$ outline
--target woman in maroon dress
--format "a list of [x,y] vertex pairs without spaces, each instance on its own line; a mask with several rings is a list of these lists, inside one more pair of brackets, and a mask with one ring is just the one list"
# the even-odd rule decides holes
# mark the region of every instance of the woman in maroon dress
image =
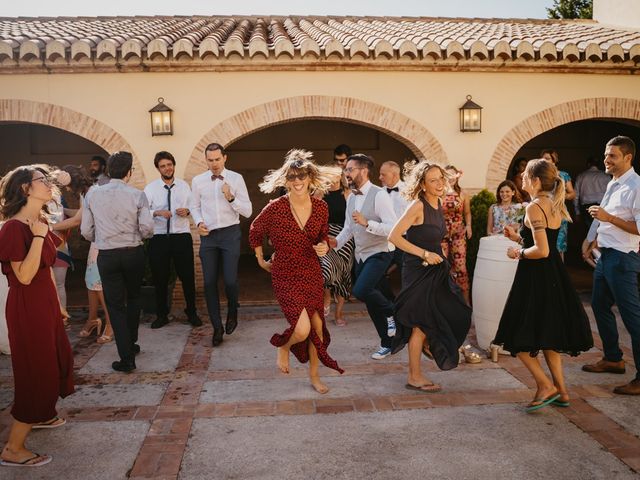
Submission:
[[64,424],[65,420],[58,417],[55,407],[58,398],[73,394],[73,355],[64,329],[62,315],[51,268],[56,258],[56,247],[61,241],[50,231],[45,219],[46,209],[45,204],[52,199],[52,186],[43,167],[18,167],[6,175],[0,185],[0,215],[6,222],[0,232],[0,260],[3,272],[8,278],[9,288],[6,311],[15,387],[13,406],[11,412],[14,419],[7,443],[0,456],[2,465],[31,467],[43,465],[51,461],[51,456],[34,453],[26,448],[24,441],[32,428],[54,428]]
[[[283,186],[288,190],[287,194],[269,203],[255,219],[251,225],[249,240],[261,267],[271,273],[274,293],[290,326],[283,333],[273,335],[271,343],[278,348],[277,364],[282,373],[289,374],[289,351],[302,363],[309,361],[309,373],[312,386],[320,393],[326,393],[329,389],[320,381],[318,372],[319,362],[342,373],[343,371],[327,352],[330,339],[323,313],[323,279],[319,257],[327,254],[328,208],[325,202],[312,196],[313,190],[325,193],[329,186],[334,168],[317,166],[311,160],[312,154],[303,150],[291,150],[287,155],[283,166],[267,175],[260,187],[262,192],[271,193]],[[266,235],[275,249],[270,261],[264,260],[262,244]]]

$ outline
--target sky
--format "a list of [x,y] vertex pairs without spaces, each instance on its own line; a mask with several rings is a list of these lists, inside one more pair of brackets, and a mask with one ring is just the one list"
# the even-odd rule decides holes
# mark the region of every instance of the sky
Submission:
[[546,18],[546,7],[553,5],[553,0],[321,0],[312,2],[296,0],[247,0],[237,1],[193,0],[110,0],[105,1],[87,0],[71,0],[53,1],[49,0],[13,1],[3,0],[0,9],[0,16],[10,17],[23,16],[113,16],[150,15],[327,15],[396,16],[419,16],[503,18]]

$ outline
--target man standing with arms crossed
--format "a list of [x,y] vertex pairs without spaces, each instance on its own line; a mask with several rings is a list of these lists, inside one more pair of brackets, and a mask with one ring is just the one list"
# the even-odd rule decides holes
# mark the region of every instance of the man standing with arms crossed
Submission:
[[[192,182],[192,202],[191,213],[201,237],[200,256],[203,272],[206,302],[210,319],[214,329],[212,345],[217,346],[223,342],[223,333],[230,335],[237,326],[238,304],[238,292],[237,275],[241,241],[240,215],[247,218],[251,216],[252,206],[243,177],[239,174],[225,168],[227,157],[224,147],[217,143],[211,143],[205,149],[205,156],[209,170],[195,177]],[[217,282],[219,265],[222,266],[225,289],[228,305],[227,319],[224,333],[221,317]]]
[[160,328],[168,323],[168,285],[172,260],[178,277],[181,281],[186,304],[185,312],[191,325],[197,327],[203,325],[196,312],[193,246],[189,221],[191,197],[191,191],[186,181],[174,178],[175,166],[175,159],[171,153],[162,150],[155,155],[154,164],[162,177],[145,186],[145,191],[154,221],[154,234],[148,244],[148,253],[155,289],[157,318],[151,325],[152,329]]
[[109,183],[91,188],[86,195],[81,224],[81,234],[88,240],[95,243],[99,251],[97,262],[104,293],[105,301],[114,333],[120,360],[112,363],[113,370],[129,373],[136,368],[135,355],[141,350],[137,344],[140,313],[140,289],[144,272],[145,258],[142,240],[152,236],[154,227],[146,196],[142,191],[127,185],[133,171],[131,153],[122,151],[111,155],[107,161],[108,172],[111,178]]
[[382,359],[391,354],[391,337],[397,332],[393,316],[394,306],[391,300],[383,294],[381,282],[392,260],[393,248],[386,239],[396,221],[391,198],[383,189],[372,184],[369,179],[373,166],[373,160],[365,154],[355,154],[349,157],[344,172],[353,193],[348,197],[347,202],[344,228],[335,239],[330,239],[330,246],[339,249],[353,237],[355,242],[356,278],[352,291],[354,296],[365,303],[370,317],[373,322],[381,341],[380,348],[372,354],[372,359]]
[[[615,387],[613,391],[618,394],[640,395],[640,299],[638,291],[638,272],[640,272],[640,256],[638,252],[640,245],[640,177],[634,170],[632,165],[635,153],[635,144],[629,137],[617,136],[610,140],[606,146],[604,163],[606,173],[613,176],[600,205],[589,207],[589,213],[594,219],[592,230],[597,228],[597,237],[591,248],[597,244],[602,254],[595,267],[592,296],[592,306],[603,345],[604,358],[594,364],[584,365],[582,370],[595,373],[625,373],[625,363],[622,357],[623,353],[619,347],[619,340],[616,319],[611,307],[616,303],[623,322],[631,337],[632,348],[636,369],[636,378],[626,385]],[[588,250],[584,255],[591,255]]]

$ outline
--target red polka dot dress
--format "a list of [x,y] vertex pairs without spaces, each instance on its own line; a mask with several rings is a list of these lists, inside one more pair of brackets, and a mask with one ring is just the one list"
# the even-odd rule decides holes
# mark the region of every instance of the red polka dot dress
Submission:
[[327,352],[330,339],[323,313],[323,277],[319,258],[312,246],[327,239],[328,231],[328,207],[324,201],[312,197],[312,213],[303,229],[300,228],[293,215],[288,196],[283,196],[267,205],[254,220],[250,228],[249,239],[251,247],[255,248],[263,244],[264,236],[268,237],[274,249],[271,272],[273,291],[290,326],[281,334],[274,334],[271,340],[272,345],[279,347],[287,343],[294,330],[303,308],[311,317],[317,312],[323,323],[323,339],[321,340],[313,328],[305,341],[293,345],[290,350],[302,364],[309,360],[308,346],[310,340],[314,344],[320,361],[328,367],[343,373],[343,371]]

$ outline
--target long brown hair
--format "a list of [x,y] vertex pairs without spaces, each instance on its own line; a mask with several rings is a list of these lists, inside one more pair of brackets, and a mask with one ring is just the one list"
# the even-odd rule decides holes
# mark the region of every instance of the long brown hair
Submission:
[[564,220],[572,221],[571,217],[565,205],[565,182],[560,176],[557,168],[553,163],[543,159],[535,159],[529,161],[524,173],[531,179],[538,178],[541,184],[540,191],[545,193],[551,197],[552,203],[551,212],[554,214],[559,213]]
[[[12,170],[5,175],[0,182],[0,220],[7,220],[15,215],[27,204],[28,196],[27,192],[35,171],[39,171],[48,178],[51,172],[45,165],[36,164],[38,165],[21,166]],[[43,216],[48,216],[49,212],[45,203],[42,208]],[[55,195],[55,188],[53,194]]]
[[[462,190],[459,184],[459,175],[461,171],[453,165],[450,164],[445,167],[445,170],[453,170],[458,176],[453,186],[454,191],[459,195],[460,195]],[[451,174],[447,177],[452,178]]]
[[403,175],[405,183],[405,187],[401,194],[410,201],[415,200],[423,196],[422,186],[426,173],[431,169],[436,168],[440,170],[446,182],[449,176],[445,169],[439,164],[425,160],[420,161],[412,161],[404,164]]

